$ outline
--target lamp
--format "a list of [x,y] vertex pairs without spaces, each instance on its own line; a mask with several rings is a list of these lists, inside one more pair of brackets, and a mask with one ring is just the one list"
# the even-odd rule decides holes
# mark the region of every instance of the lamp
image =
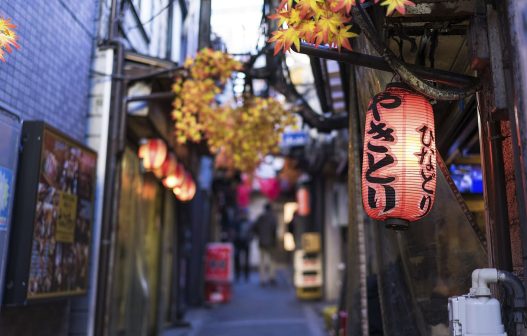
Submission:
[[182,184],[182,183],[184,179],[184,175],[185,173],[182,164],[176,162],[173,167],[171,171],[163,178],[162,182],[165,187],[169,189],[172,189]]
[[426,98],[400,83],[390,83],[384,91],[374,96],[370,102],[366,116],[362,178],[362,191],[363,205],[367,214],[374,219],[384,221],[387,227],[398,230],[408,229],[408,223],[424,217],[428,214],[434,204],[436,181],[436,153],[433,109]]
[[152,170],[160,168],[164,162],[167,156],[167,147],[163,140],[159,139],[145,139],[139,148],[138,155],[142,160],[143,166],[146,170]]

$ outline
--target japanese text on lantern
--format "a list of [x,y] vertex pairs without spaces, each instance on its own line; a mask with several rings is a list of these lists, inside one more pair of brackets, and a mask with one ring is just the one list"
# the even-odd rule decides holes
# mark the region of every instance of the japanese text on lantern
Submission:
[[378,203],[377,192],[383,192],[385,202],[383,212],[387,213],[395,207],[396,193],[396,189],[391,185],[397,177],[388,175],[382,176],[383,171],[392,165],[397,164],[397,160],[391,150],[390,145],[396,142],[394,131],[382,117],[378,108],[379,105],[385,109],[395,109],[401,105],[401,99],[397,96],[393,95],[388,92],[384,92],[374,97],[368,109],[372,114],[372,119],[367,127],[366,132],[371,135],[370,139],[367,144],[367,149],[366,153],[368,162],[365,177],[367,184],[368,194],[367,192],[368,206],[373,209],[377,209]]
[[422,181],[421,189],[423,194],[419,206],[419,208],[422,212],[419,217],[424,217],[431,209],[433,201],[432,196],[435,190],[435,185],[433,186],[436,176],[435,161],[435,146],[433,146],[434,142],[434,132],[425,124],[416,130],[420,133],[421,145],[420,152],[414,153],[419,160],[420,170]]

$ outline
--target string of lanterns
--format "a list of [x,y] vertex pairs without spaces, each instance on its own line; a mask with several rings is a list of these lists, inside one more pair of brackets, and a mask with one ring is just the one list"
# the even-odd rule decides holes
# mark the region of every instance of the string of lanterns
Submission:
[[160,139],[145,139],[141,144],[138,151],[138,155],[141,160],[145,170],[153,172],[155,176],[161,180],[164,187],[172,190],[177,199],[183,202],[192,200],[196,192],[196,185],[190,173],[186,171],[183,165],[177,161],[176,157],[173,153],[169,152],[168,148],[164,141]]

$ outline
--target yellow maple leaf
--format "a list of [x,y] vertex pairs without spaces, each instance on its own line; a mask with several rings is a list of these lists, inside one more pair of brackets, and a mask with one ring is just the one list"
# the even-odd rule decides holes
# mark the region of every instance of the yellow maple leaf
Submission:
[[395,10],[401,14],[405,15],[406,11],[406,6],[414,6],[416,5],[412,2],[408,0],[386,0],[380,4],[383,6],[388,6],[387,11],[387,15],[391,15]]
[[321,17],[316,23],[315,43],[317,46],[322,43],[328,43],[330,39],[330,34],[336,34],[338,31],[339,24],[337,24],[337,21],[327,17]]
[[303,21],[298,27],[298,29],[300,33],[300,37],[310,43],[314,43],[314,41],[316,30],[316,24],[314,20],[311,20],[307,21]]
[[334,27],[338,27],[342,26],[346,23],[350,21],[350,18],[340,13],[331,13],[327,18],[327,20],[331,22],[331,23]]
[[12,47],[19,49],[20,47],[17,41],[18,38],[14,30],[17,27],[12,23],[11,23],[10,19],[5,19],[0,16],[0,61],[5,62],[4,56],[5,52],[12,53]]
[[346,26],[341,28],[340,28],[337,34],[335,34],[334,39],[334,44],[338,47],[336,48],[340,51],[341,47],[343,47],[351,51],[353,49],[352,48],[349,42],[349,38],[352,38],[357,36],[358,35],[348,30],[352,27],[350,26]]
[[306,17],[310,14],[316,18],[317,20],[323,12],[324,11],[320,8],[319,3],[320,3],[324,4],[324,0],[297,0],[296,7],[300,12],[302,16],[302,17]]
[[273,36],[270,38],[268,42],[275,42],[274,55],[277,55],[282,48],[284,52],[288,51],[293,44],[298,51],[300,48],[300,40],[299,31],[298,31],[292,27],[288,27],[290,28],[284,30],[280,30],[273,32]]
[[302,22],[303,17],[302,19],[301,13],[300,11],[296,9],[292,9],[290,12],[290,14],[288,24],[291,25],[297,25]]

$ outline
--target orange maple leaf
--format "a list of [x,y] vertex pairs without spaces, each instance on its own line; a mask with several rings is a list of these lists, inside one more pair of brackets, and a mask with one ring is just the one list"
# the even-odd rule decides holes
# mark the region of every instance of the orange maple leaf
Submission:
[[406,6],[414,6],[416,5],[412,2],[408,0],[386,0],[380,4],[383,6],[388,6],[387,11],[387,16],[392,14],[395,10],[401,14],[405,15],[406,11]]
[[4,59],[5,52],[12,53],[12,47],[19,49],[20,47],[17,41],[18,38],[14,30],[16,26],[10,22],[10,19],[5,19],[0,17],[0,61],[5,62],[5,57]]
[[[345,13],[349,13],[351,11],[351,7],[356,5],[356,0],[336,0],[334,6],[332,6],[332,10],[335,12],[339,11],[345,8]],[[365,1],[366,0],[361,0],[361,3],[364,3]]]
[[288,27],[290,28],[283,30],[281,29],[277,31],[273,32],[273,36],[269,40],[268,42],[275,42],[274,55],[277,55],[282,48],[285,52],[289,50],[293,44],[298,51],[300,48],[300,40],[299,31],[298,31],[292,27]]
[[282,10],[277,10],[276,13],[273,14],[268,16],[268,18],[273,20],[277,20],[279,21],[277,25],[279,27],[283,27],[281,26],[285,23],[288,23],[288,21],[290,18],[290,12],[289,10],[281,9]]
[[352,48],[349,42],[349,39],[357,36],[358,35],[348,30],[352,27],[350,26],[345,26],[341,28],[340,28],[337,34],[335,34],[334,39],[334,43],[339,51],[340,53],[341,47],[343,47],[351,51],[353,49]]

